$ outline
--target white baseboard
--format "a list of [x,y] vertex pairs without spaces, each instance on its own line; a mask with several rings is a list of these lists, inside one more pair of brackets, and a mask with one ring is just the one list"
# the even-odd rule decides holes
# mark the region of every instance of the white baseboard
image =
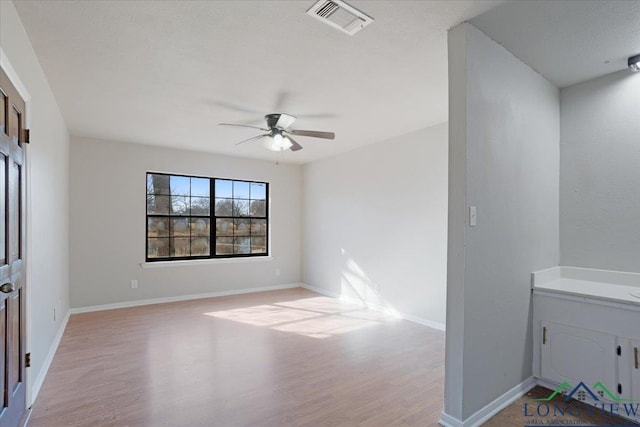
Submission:
[[36,400],[36,399],[43,384],[49,369],[64,333],[71,313],[68,310],[65,316],[56,335],[47,355],[40,370],[40,371],[36,377],[31,389],[31,402],[27,404],[30,408]]
[[503,409],[510,405],[525,394],[537,384],[536,379],[531,376],[525,380],[500,396],[463,421],[443,412],[440,419],[439,424],[445,427],[475,427],[481,425]]
[[446,327],[445,323],[433,321],[404,313],[400,313],[400,316],[404,319],[416,323],[435,329],[442,331],[446,331]]
[[302,287],[302,283],[287,284],[252,288],[196,294],[159,298],[140,300],[129,301],[117,303],[82,307],[74,308],[70,309],[71,314],[76,314],[99,311],[116,309],[140,306],[190,300],[216,297],[236,295],[259,292],[288,289]]
[[[338,299],[340,299],[343,297],[339,294],[325,289],[302,283],[300,287],[310,290],[319,294]],[[359,305],[362,305],[362,302],[359,302]]]
[[408,314],[395,311],[391,312],[388,307],[367,303],[355,298],[346,297],[338,293],[314,286],[302,283],[300,286],[304,288],[320,294],[338,299],[357,305],[369,308],[370,309],[394,315],[403,319],[435,329],[445,331],[445,325],[444,323],[432,321]]
[[438,423],[442,426],[445,427],[462,427],[463,423],[459,420],[443,412],[440,419]]

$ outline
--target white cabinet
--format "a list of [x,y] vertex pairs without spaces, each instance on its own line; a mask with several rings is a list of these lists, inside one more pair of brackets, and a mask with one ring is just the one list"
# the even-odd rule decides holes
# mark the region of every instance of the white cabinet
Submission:
[[605,384],[617,385],[616,372],[616,336],[609,334],[551,322],[542,321],[541,376],[546,379],[559,384],[565,382],[576,385],[582,381],[586,384],[594,384],[599,381]]
[[607,401],[619,406],[622,416],[625,404],[636,408],[637,415],[628,417],[640,422],[640,299],[633,296],[640,286],[640,275],[635,273],[622,273],[563,268],[533,274],[533,374],[541,385],[554,389],[564,384],[567,392],[577,389],[581,382],[597,396],[598,402]]

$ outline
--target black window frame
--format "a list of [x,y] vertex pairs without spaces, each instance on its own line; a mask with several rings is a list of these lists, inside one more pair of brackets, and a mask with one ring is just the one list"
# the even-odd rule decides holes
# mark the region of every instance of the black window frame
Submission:
[[[226,178],[147,171],[145,175],[145,186],[147,185],[150,175],[162,175],[171,177],[205,179],[209,179],[209,215],[193,215],[190,211],[188,215],[160,214],[149,214],[149,205],[147,198],[151,195],[159,195],[148,192],[148,186],[145,190],[145,262],[157,262],[239,258],[270,257],[270,237],[269,204],[270,187],[269,182],[263,181]],[[168,218],[170,225],[173,218],[188,218],[190,223],[192,218],[204,218],[209,219],[209,255],[154,257],[149,258],[149,218]],[[215,186],[216,180],[224,181],[252,183],[265,185],[265,216],[234,216],[232,211],[232,215],[216,215],[216,195]],[[216,219],[249,219],[264,220],[266,225],[264,238],[265,246],[265,252],[255,253],[217,254],[217,237],[230,237],[228,236],[217,236]],[[172,238],[169,230],[168,241]],[[253,237],[250,230],[249,238]],[[171,254],[171,246],[168,253]],[[232,196],[232,201],[236,199]],[[250,201],[259,199],[249,199]]]

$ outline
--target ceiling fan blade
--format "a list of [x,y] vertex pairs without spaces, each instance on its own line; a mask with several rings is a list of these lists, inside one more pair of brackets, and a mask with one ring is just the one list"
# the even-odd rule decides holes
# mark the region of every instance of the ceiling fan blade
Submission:
[[339,116],[337,114],[329,113],[319,113],[315,114],[299,114],[297,117],[299,118],[318,119],[335,118]]
[[235,145],[239,145],[255,140],[263,138],[269,136],[269,134],[262,134],[264,135],[260,135],[252,137],[236,143]]
[[299,144],[299,143],[289,136],[287,136],[287,139],[291,142],[292,146],[290,148],[291,151],[298,151],[304,148]]
[[212,100],[205,100],[206,104],[213,105],[231,110],[254,115],[259,115],[264,114],[263,111],[260,111],[248,108],[238,105],[222,101]]
[[335,133],[331,132],[312,131],[304,130],[292,130],[288,132],[294,135],[305,136],[319,138],[328,139],[332,140],[335,139]]
[[277,96],[277,98],[275,104],[273,108],[274,111],[282,111],[287,103],[287,99],[289,98],[290,93],[287,91],[280,90]]
[[235,124],[223,123],[219,123],[219,125],[224,126],[244,127],[262,130],[263,131],[269,131],[269,129],[267,129],[259,127],[247,125]]
[[296,120],[296,117],[294,116],[283,113],[281,113],[279,118],[275,126],[282,129],[286,129],[292,125]]

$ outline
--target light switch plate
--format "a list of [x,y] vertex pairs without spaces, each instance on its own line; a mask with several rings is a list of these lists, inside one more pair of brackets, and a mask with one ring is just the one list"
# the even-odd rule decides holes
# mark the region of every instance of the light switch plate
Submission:
[[469,209],[469,223],[470,227],[473,227],[477,225],[477,210],[476,206],[470,206]]

